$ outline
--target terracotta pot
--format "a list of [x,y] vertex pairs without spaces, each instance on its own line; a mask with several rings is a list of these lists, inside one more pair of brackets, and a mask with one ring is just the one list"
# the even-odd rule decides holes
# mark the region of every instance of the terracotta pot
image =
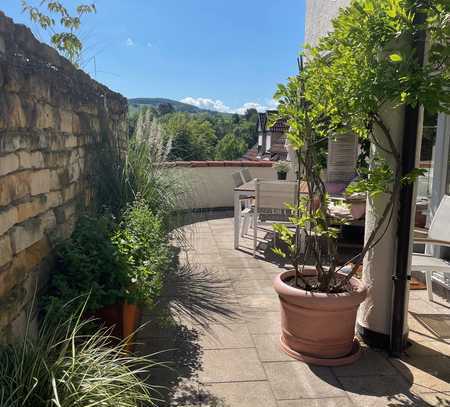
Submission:
[[123,328],[123,336],[126,340],[126,350],[131,352],[134,347],[133,338],[134,340],[134,333],[137,327],[137,325],[140,319],[141,310],[137,304],[131,304],[125,301],[123,305],[123,312],[122,316],[123,320],[122,324]]
[[106,306],[94,312],[92,315],[96,318],[100,319],[104,323],[107,328],[112,328],[111,335],[117,338],[122,338],[122,325],[123,303],[111,304],[113,305]]
[[355,219],[361,219],[365,216],[366,208],[366,202],[364,201],[352,201],[350,207],[351,214],[354,220]]
[[[314,293],[289,286],[283,281],[296,273],[292,270],[279,274],[274,281],[274,287],[279,296],[281,307],[281,318],[282,324],[281,345],[284,351],[294,358],[313,364],[332,366],[351,363],[359,357],[359,345],[355,340],[355,327],[356,315],[359,305],[366,298],[367,289],[360,281],[354,278],[350,282],[355,289],[352,293],[331,294],[321,293]],[[311,275],[316,275],[315,269],[311,268],[306,271]]]

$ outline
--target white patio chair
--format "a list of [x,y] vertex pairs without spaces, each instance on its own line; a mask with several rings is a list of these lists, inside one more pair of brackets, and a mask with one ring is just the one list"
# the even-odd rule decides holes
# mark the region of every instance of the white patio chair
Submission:
[[[450,289],[450,262],[444,259],[434,257],[430,255],[426,254],[413,253],[412,260],[411,271],[420,271],[425,273],[428,296],[429,300],[433,302],[432,282],[433,280],[445,285]],[[426,244],[450,247],[450,196],[445,195],[442,200],[433,218],[428,232],[414,238],[414,243],[419,244]],[[437,273],[443,276],[443,280],[432,274]]]
[[281,181],[264,181],[256,180],[256,198],[255,205],[253,209],[253,224],[254,256],[256,255],[257,241],[257,229],[259,217],[263,215],[267,218],[272,218],[272,221],[268,222],[261,218],[259,223],[289,223],[288,218],[290,215],[290,210],[286,207],[286,203],[293,205],[297,204],[297,182]]
[[[241,231],[242,238],[246,232],[247,233],[249,226],[251,222],[252,200],[251,198],[241,198],[240,203],[244,206],[241,210],[241,216],[243,219]],[[242,185],[244,182],[241,172],[236,172],[232,174],[233,181],[236,188]]]
[[241,173],[242,178],[245,183],[251,181],[253,179],[248,168],[242,168]]

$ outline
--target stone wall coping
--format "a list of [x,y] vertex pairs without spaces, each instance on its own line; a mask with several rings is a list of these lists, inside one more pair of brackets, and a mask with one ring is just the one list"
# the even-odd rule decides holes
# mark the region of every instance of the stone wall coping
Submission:
[[228,161],[212,161],[208,160],[206,161],[178,161],[166,162],[165,165],[169,167],[188,167],[192,168],[205,167],[272,167],[274,162],[272,161],[248,161],[244,160]]

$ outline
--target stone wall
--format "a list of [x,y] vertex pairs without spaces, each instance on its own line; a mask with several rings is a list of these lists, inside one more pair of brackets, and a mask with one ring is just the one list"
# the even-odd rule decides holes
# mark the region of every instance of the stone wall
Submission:
[[0,11],[0,341],[10,341],[23,332],[26,306],[34,294],[37,281],[45,281],[45,272],[50,266],[52,246],[59,239],[65,239],[70,235],[77,217],[91,204],[93,195],[92,181],[93,177],[92,166],[100,144],[107,142],[120,152],[125,147],[127,131],[127,103],[125,98],[91,79],[86,73],[77,69],[50,47],[37,41],[27,27],[15,24]]

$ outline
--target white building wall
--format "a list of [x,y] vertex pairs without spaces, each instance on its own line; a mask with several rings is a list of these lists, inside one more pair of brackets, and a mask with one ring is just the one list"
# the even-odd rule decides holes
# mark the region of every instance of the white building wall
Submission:
[[319,38],[327,34],[332,28],[331,20],[338,14],[339,8],[349,5],[350,0],[307,0],[306,17],[305,24],[306,22],[305,33],[305,43],[315,46],[318,42]]

